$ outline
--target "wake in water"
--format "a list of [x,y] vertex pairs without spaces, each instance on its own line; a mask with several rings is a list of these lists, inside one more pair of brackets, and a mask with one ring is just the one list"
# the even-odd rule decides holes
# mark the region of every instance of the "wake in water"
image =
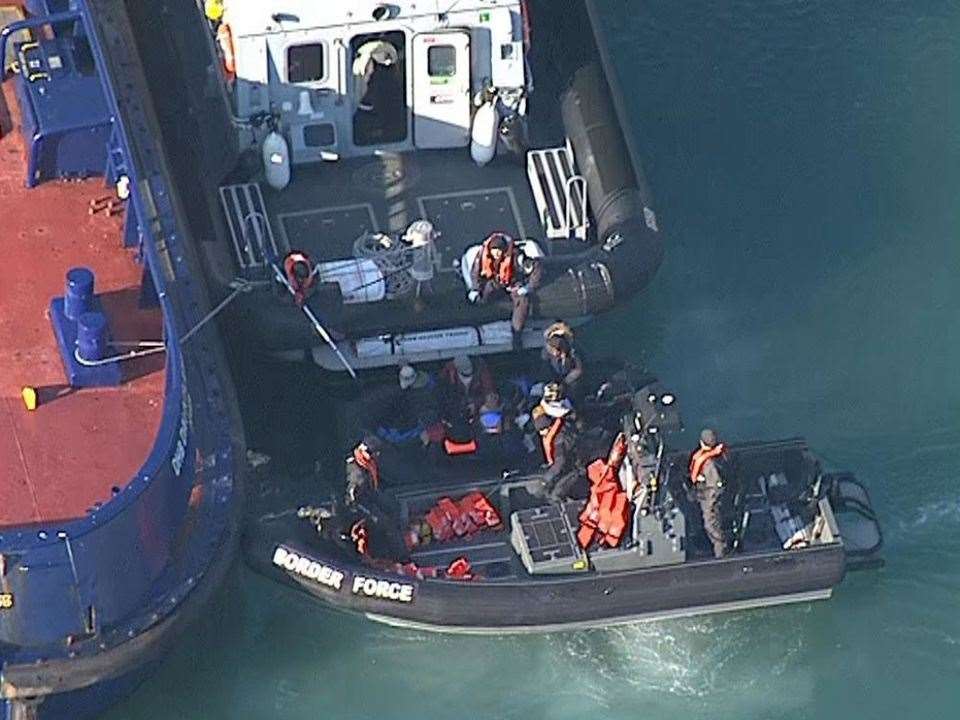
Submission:
[[657,694],[664,693],[687,698],[700,698],[720,692],[735,694],[759,685],[767,686],[773,678],[780,677],[795,667],[804,646],[804,632],[811,610],[808,606],[664,622],[632,624],[602,631],[591,631],[554,637],[553,641],[577,668],[588,666],[594,688],[604,687],[612,691],[626,687]]

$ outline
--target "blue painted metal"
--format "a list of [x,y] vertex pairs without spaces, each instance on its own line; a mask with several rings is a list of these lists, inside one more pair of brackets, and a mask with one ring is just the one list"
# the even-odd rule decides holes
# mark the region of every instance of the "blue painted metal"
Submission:
[[[0,612],[0,698],[5,712],[32,695],[40,697],[39,716],[42,720],[84,717],[127,691],[160,657],[187,618],[198,613],[225,574],[236,545],[243,444],[235,401],[215,326],[211,322],[182,345],[177,341],[207,313],[197,261],[175,204],[142,71],[122,0],[76,0],[79,12],[49,16],[46,23],[81,22],[98,69],[96,78],[117,132],[116,150],[131,181],[132,193],[128,206],[141,231],[144,253],[163,311],[168,350],[164,410],[154,446],[140,471],[103,506],[92,509],[86,517],[62,523],[6,529],[0,537],[3,590],[15,596],[14,607]],[[16,23],[0,32],[0,57],[11,32],[40,24],[35,20]]]
[[73,388],[115,386],[122,382],[122,371],[119,361],[101,362],[111,353],[109,344],[111,337],[106,316],[94,291],[95,277],[88,268],[73,268],[66,274],[66,290],[64,296],[55,298],[50,303],[50,317],[68,384]]
[[87,267],[76,267],[68,271],[66,275],[66,284],[63,313],[69,320],[76,321],[80,315],[90,310],[94,298],[95,278],[93,272]]
[[104,174],[107,160],[107,144],[112,126],[110,114],[94,70],[84,68],[83,56],[87,40],[68,36],[59,36],[28,43],[19,43],[15,46],[20,60],[20,73],[15,77],[17,95],[22,111],[22,131],[27,149],[27,171],[26,184],[31,187],[47,179],[63,177],[84,177]]

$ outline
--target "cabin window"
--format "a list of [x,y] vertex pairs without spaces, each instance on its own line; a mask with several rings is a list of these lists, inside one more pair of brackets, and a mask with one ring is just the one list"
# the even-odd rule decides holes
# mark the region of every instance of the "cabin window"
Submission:
[[325,68],[323,46],[319,44],[306,44],[302,45],[292,46],[287,49],[287,71],[288,81],[295,84],[321,81],[325,75]]
[[429,48],[428,53],[428,74],[434,78],[447,78],[455,76],[457,71],[456,54],[456,48],[451,45],[436,45]]

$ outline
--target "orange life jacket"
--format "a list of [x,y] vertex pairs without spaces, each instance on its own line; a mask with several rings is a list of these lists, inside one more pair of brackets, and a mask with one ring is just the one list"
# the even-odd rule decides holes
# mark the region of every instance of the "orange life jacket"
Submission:
[[364,519],[360,519],[351,526],[350,533],[351,539],[354,543],[357,552],[362,555],[366,555],[368,551],[368,532]]
[[467,441],[457,441],[446,436],[443,441],[444,449],[447,455],[454,456],[475,453],[477,450],[477,441],[471,438]]
[[446,577],[456,579],[468,580],[472,579],[472,568],[469,562],[466,558],[461,556],[452,561],[445,572]]
[[579,517],[580,525],[577,535],[579,545],[585,549],[595,540],[610,547],[617,547],[630,522],[630,505],[629,498],[620,485],[618,475],[619,469],[625,456],[627,444],[624,434],[620,433],[615,440],[606,460],[597,460],[588,467],[588,477],[591,483],[591,495]]
[[[481,252],[481,264],[480,277],[488,280],[495,279],[501,285],[506,287],[512,284],[514,276],[515,252],[513,241],[503,233],[493,233],[484,241]],[[507,247],[504,251],[498,264],[493,258],[491,252],[492,242],[499,237],[504,237],[507,241]]]
[[236,67],[234,43],[231,28],[226,22],[222,22],[217,29],[216,40],[222,54],[222,61],[224,72],[228,81],[233,81],[236,77]]
[[376,458],[370,453],[362,443],[353,450],[353,458],[356,463],[370,474],[372,485],[375,490],[379,488],[380,477],[379,468]]
[[716,458],[723,454],[725,448],[723,443],[719,443],[711,448],[700,448],[692,454],[689,466],[690,478],[692,483],[700,482],[700,478],[703,468],[708,461]]
[[[295,251],[288,254],[284,260],[284,271],[288,282],[293,289],[296,302],[298,306],[303,304],[309,292],[316,282],[316,277],[312,271],[312,265],[309,258],[306,254]],[[299,278],[296,273],[296,269],[299,264],[306,264],[307,268],[311,270],[310,274],[304,279]]]
[[[552,423],[548,426],[538,430],[541,438],[541,443],[546,464],[550,465],[554,464],[556,452],[556,439],[560,432],[563,426],[564,418],[555,418]],[[535,421],[538,419],[537,414],[541,417],[545,415],[539,407],[534,409]]]

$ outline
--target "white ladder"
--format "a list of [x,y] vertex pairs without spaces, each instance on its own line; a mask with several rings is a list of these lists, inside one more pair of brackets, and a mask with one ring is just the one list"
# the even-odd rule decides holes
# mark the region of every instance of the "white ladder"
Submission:
[[240,269],[267,267],[269,258],[265,257],[265,252],[270,252],[276,258],[280,256],[258,182],[220,186],[219,190],[220,198]]
[[589,224],[587,209],[587,187],[584,177],[577,172],[572,148],[568,140],[564,147],[530,150],[527,154],[527,173],[530,187],[548,239],[575,237],[585,241]]

